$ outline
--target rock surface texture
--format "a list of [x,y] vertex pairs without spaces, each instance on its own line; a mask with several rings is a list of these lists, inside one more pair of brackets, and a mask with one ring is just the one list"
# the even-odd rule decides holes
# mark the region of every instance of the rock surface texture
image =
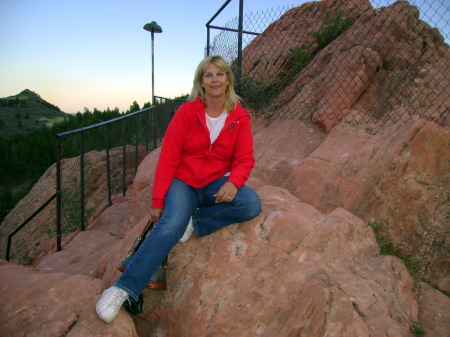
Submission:
[[[313,336],[326,335],[383,336],[388,335],[411,336],[410,327],[415,322],[420,325],[419,312],[423,312],[416,299],[416,284],[409,274],[402,260],[391,256],[381,256],[372,230],[365,222],[340,207],[326,216],[309,205],[301,203],[285,189],[268,186],[262,186],[256,190],[263,200],[263,213],[257,218],[249,222],[225,228],[210,236],[199,239],[193,237],[185,244],[177,245],[170,255],[168,276],[169,288],[167,292],[143,292],[146,304],[145,311],[136,320],[140,335],[178,336],[188,331],[190,336],[288,336],[292,335]],[[432,316],[446,317],[433,328],[448,332],[444,322],[450,315],[449,298],[443,295],[439,315],[433,311]],[[115,261],[111,261],[105,269],[114,269]],[[104,282],[110,283],[114,279],[103,277]],[[440,296],[436,289],[432,296]],[[253,182],[256,187],[261,183]]]
[[[70,270],[72,263],[64,250],[43,259],[41,265],[53,266],[53,273],[47,274],[29,267],[22,267],[3,262],[0,268],[1,304],[3,334],[14,337],[20,331],[34,330],[40,336],[92,336],[109,333],[113,336],[183,336],[281,336],[298,335],[311,336],[326,335],[383,336],[388,335],[413,336],[411,326],[424,326],[430,335],[444,336],[450,332],[450,299],[425,283],[413,281],[402,260],[392,256],[381,256],[373,231],[365,222],[342,208],[338,208],[327,215],[300,201],[285,189],[266,185],[252,177],[248,185],[255,188],[263,203],[263,212],[255,219],[246,223],[232,225],[200,240],[194,236],[186,243],[177,245],[169,256],[168,291],[144,291],[145,310],[133,320],[122,308],[114,322],[108,326],[95,315],[95,304],[101,291],[112,283],[118,275],[115,267],[125,255],[137,234],[146,223],[141,220],[123,239],[108,243],[109,250],[99,262],[97,272],[91,273],[87,259],[78,260],[79,267],[85,262],[87,268],[75,268],[74,276]],[[75,238],[67,248],[75,257],[87,248],[80,242],[75,245]],[[97,219],[105,226],[112,220],[107,216]],[[98,240],[98,248],[105,247],[106,243]],[[39,310],[40,316],[29,314]],[[58,258],[67,262],[65,267]],[[149,168],[141,165],[141,171]],[[90,240],[80,238],[84,243]],[[94,278],[84,275],[90,273]]]
[[[135,157],[127,155],[127,191],[102,212],[104,205],[94,207],[92,222],[85,232],[76,231],[64,238],[62,252],[54,252],[55,240],[44,231],[54,229],[55,207],[48,207],[12,240],[12,264],[0,259],[0,336],[379,336],[418,336],[424,329],[427,336],[450,336],[450,128],[449,101],[450,53],[440,34],[419,19],[417,8],[401,0],[388,7],[374,10],[367,0],[309,2],[289,11],[245,48],[243,72],[259,81],[284,75],[285,65],[293,64],[292,51],[305,46],[314,57],[273,100],[265,118],[252,119],[256,165],[247,184],[262,198],[263,212],[250,222],[232,225],[203,238],[191,237],[186,243],[177,245],[170,254],[167,273],[168,291],[144,291],[145,308],[140,316],[131,316],[122,308],[112,324],[106,324],[96,316],[95,305],[104,289],[110,286],[120,274],[116,269],[147,222],[150,210],[153,183],[160,147],[148,155],[139,147],[139,168],[133,180]],[[0,251],[4,254],[8,234],[55,192],[55,167],[51,167],[0,225]],[[89,186],[85,196],[88,204],[107,199],[104,185],[105,153],[86,153]],[[339,37],[323,48],[313,37],[326,22],[329,11],[344,14],[354,23]],[[69,169],[80,165],[76,157],[62,162],[66,181],[79,182],[79,174]],[[115,176],[121,172],[121,148],[111,153]],[[310,121],[274,118],[304,114]],[[382,250],[390,250],[395,255],[382,255]],[[267,45],[276,45],[276,50],[268,52]]]
[[379,127],[373,125],[357,126],[341,123],[328,134],[323,133],[317,125],[287,121],[277,121],[265,126],[264,121],[258,120],[255,124],[255,149],[256,165],[252,172],[253,176],[268,184],[286,188],[301,201],[309,204],[326,214],[340,206],[367,221],[376,221],[381,227],[381,234],[394,245],[397,253],[413,264],[415,274],[450,294],[450,129],[421,119],[403,124]]
[[[191,238],[187,243],[176,246],[169,256],[168,291],[144,291],[145,309],[141,315],[132,319],[122,308],[112,325],[106,325],[97,318],[94,307],[100,293],[112,284],[119,274],[115,267],[122,260],[146,221],[149,211],[149,200],[159,149],[148,155],[142,162],[130,191],[130,197],[121,198],[97,218],[93,229],[76,234],[61,252],[43,257],[34,269],[6,263],[0,266],[1,292],[1,306],[4,311],[2,326],[11,337],[21,329],[29,329],[44,322],[54,329],[36,335],[74,335],[95,336],[101,331],[111,331],[112,335],[137,335],[179,336],[188,331],[192,336],[325,335],[381,336],[386,335],[413,336],[413,327],[422,327],[431,335],[444,336],[450,332],[450,298],[425,283],[413,280],[403,261],[393,256],[382,256],[372,230],[367,223],[343,208],[331,202],[330,186],[321,181],[334,181],[333,172],[339,172],[345,177],[346,166],[332,161],[346,160],[352,173],[339,189],[346,198],[362,205],[358,195],[366,193],[355,189],[364,178],[358,178],[356,162],[351,165],[347,158],[366,151],[359,149],[371,145],[370,138],[379,135],[372,143],[396,145],[389,135],[405,146],[405,136],[413,134],[418,141],[419,135],[436,124],[426,121],[376,130],[373,135],[362,131],[360,126],[340,125],[327,135],[318,126],[278,122],[267,125],[263,119],[254,123],[257,164],[253,175],[262,179],[250,178],[247,184],[258,192],[263,202],[263,212],[255,219],[247,223],[232,225],[204,238]],[[68,304],[52,295],[56,288],[55,277],[63,295],[80,306],[54,320],[54,314],[36,319],[19,309],[38,305],[67,308]],[[310,198],[308,204],[302,202],[285,188],[266,185],[264,181],[272,180],[287,187],[304,186],[298,193]],[[84,289],[71,291],[65,282],[88,282],[95,290]],[[338,151],[340,137],[349,139],[343,154]],[[364,156],[377,158],[376,146],[372,144],[371,153]],[[355,180],[349,188],[356,195],[348,194],[343,188]],[[303,146],[292,146],[296,134]],[[301,171],[289,169],[293,165],[309,168]],[[259,139],[262,134],[266,135],[265,149]],[[414,146],[414,139],[409,139],[412,150],[423,146]],[[386,167],[385,159],[378,157],[378,162]],[[314,167],[314,162],[331,166]],[[315,205],[324,208],[326,212],[316,210]],[[365,167],[378,168],[363,161]],[[428,154],[432,155],[431,147],[426,147]],[[445,134],[435,134],[441,140]],[[122,227],[115,217],[123,220]],[[365,141],[355,141],[362,136]]]
[[[264,114],[285,117],[295,117],[303,119],[311,119],[328,132],[343,119],[359,124],[392,121],[407,121],[418,116],[448,126],[450,121],[450,48],[438,30],[419,19],[419,9],[405,1],[399,1],[387,7],[374,9],[368,0],[325,0],[318,2],[308,2],[287,12],[250,43],[243,52],[243,74],[254,87],[247,94],[251,95],[261,87],[280,88],[279,93],[270,103]],[[346,23],[350,23],[337,38],[321,43],[331,32]],[[295,76],[285,76],[293,72]]]

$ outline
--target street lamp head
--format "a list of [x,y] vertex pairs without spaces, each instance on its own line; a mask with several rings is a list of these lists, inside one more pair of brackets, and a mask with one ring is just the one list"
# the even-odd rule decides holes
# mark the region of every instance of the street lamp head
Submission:
[[148,31],[156,33],[160,33],[162,32],[162,28],[154,21],[153,21],[150,23],[145,24],[143,28]]

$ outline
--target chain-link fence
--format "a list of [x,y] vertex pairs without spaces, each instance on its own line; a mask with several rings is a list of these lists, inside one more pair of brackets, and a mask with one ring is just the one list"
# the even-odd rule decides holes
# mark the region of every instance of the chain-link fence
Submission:
[[127,186],[131,183],[135,176],[138,166],[145,156],[163,137],[166,129],[177,108],[182,104],[185,100],[172,100],[157,96],[155,106],[138,111],[106,122],[57,135],[58,143],[57,188],[60,192],[58,210],[58,237],[66,235],[78,229],[84,230],[100,212],[110,205],[114,199],[121,195],[125,195]]
[[[342,120],[358,124],[395,122],[421,118],[442,123],[450,114],[450,52],[448,44],[450,37],[450,3],[442,0],[406,1],[323,0],[318,2],[309,2],[297,7],[289,8],[285,7],[244,15],[243,30],[262,33],[258,35],[243,34],[242,68],[238,87],[246,108],[254,115],[311,120],[328,130]],[[224,30],[214,38],[208,54],[219,54],[229,62],[233,71],[237,72],[238,36],[236,32]],[[232,29],[238,29],[238,18],[228,22],[225,26]]]

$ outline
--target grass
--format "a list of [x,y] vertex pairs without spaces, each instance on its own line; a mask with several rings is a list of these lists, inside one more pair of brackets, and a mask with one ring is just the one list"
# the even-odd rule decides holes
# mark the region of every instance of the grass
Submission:
[[39,120],[39,122],[46,124],[49,127],[51,127],[54,123],[63,121],[64,119],[64,117],[56,117],[52,118],[44,117],[40,117]]
[[416,322],[412,322],[410,326],[410,330],[413,336],[418,337],[422,336],[426,334],[426,330],[425,330]]
[[[5,138],[17,133],[23,133],[28,130],[41,129],[44,124],[50,127],[55,122],[63,120],[64,116],[68,116],[64,112],[56,110],[58,108],[53,105],[40,98],[40,96],[28,90],[24,90],[19,94],[5,98],[0,98],[0,120],[2,121],[0,124],[0,137],[5,137]],[[11,106],[4,106],[4,103],[8,101],[15,101],[17,98],[20,102]]]
[[[398,256],[395,252],[393,244],[384,237],[381,233],[382,224],[380,224],[375,221],[369,221],[368,224],[373,229],[376,239],[380,246],[380,253],[383,255],[393,255]],[[419,266],[420,259],[412,260],[408,257],[402,257],[403,261],[404,261],[407,268],[411,275],[413,276]],[[413,336],[418,337],[424,336],[426,334],[426,330],[421,327],[418,322],[412,322],[410,325],[410,330]]]
[[[395,250],[394,245],[384,237],[381,233],[382,224],[380,224],[375,221],[368,221],[368,225],[373,229],[375,236],[380,247],[380,255],[392,255],[402,259],[404,262],[407,269],[411,276],[418,280],[425,282],[437,290],[450,297],[450,292],[441,289],[437,286],[430,283],[419,276],[418,273],[421,267],[421,263],[422,259],[413,259],[409,256],[405,256],[401,257]],[[414,323],[411,327],[411,331],[413,331],[413,326],[414,324],[414,329],[413,336],[421,336],[426,332],[417,324],[419,323]]]
[[383,255],[396,255],[395,252],[394,245],[384,237],[381,233],[382,224],[380,224],[375,221],[369,221],[368,224],[373,230],[378,243],[380,247],[380,254]]
[[[335,13],[327,12],[323,18],[324,25],[316,32],[310,34],[314,36],[315,41],[291,50],[291,55],[276,77],[270,77],[266,79],[257,80],[247,74],[242,74],[240,84],[240,94],[245,100],[247,104],[251,106],[256,110],[262,110],[270,105],[275,97],[279,94],[291,83],[295,76],[308,66],[317,54],[324,48],[350,27],[355,22],[347,17],[353,9],[345,10],[338,9]],[[309,48],[317,42],[319,46],[315,51],[308,52]],[[253,64],[252,71],[261,61],[258,57]],[[270,60],[266,59],[266,65],[270,64]],[[387,249],[393,249],[393,247],[384,247]]]
[[352,9],[343,11],[339,8],[333,16],[331,12],[327,12],[324,18],[324,25],[320,28],[318,32],[311,33],[313,34],[319,44],[319,50],[324,48],[333,41],[341,34],[349,28],[349,27],[355,22],[347,17],[351,13]]
[[293,56],[293,60],[291,64],[290,65],[290,71],[294,73],[295,74],[294,76],[303,70],[314,58],[315,54],[310,54],[305,51],[309,46],[306,46],[302,45],[296,50],[291,50],[292,56]]
[[404,257],[399,256],[395,249],[394,245],[385,237],[381,233],[381,229],[383,225],[378,223],[375,221],[369,221],[368,224],[373,230],[377,241],[380,247],[380,255],[391,255],[399,257],[403,260],[409,272],[412,276],[416,276],[420,266],[421,259],[411,259],[410,256],[402,256]]

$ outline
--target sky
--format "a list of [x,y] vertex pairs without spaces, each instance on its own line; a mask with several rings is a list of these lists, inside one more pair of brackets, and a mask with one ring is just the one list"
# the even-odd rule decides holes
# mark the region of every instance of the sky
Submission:
[[[206,24],[225,2],[225,0],[68,0],[0,0],[0,97],[13,96],[28,88],[47,101],[58,106],[66,113],[82,112],[86,106],[91,111],[95,108],[101,110],[118,107],[121,112],[126,111],[135,100],[140,106],[151,100],[152,87],[151,34],[142,28],[145,24],[155,20],[164,32],[154,35],[155,75],[155,95],[172,98],[190,92],[194,72],[199,62],[203,59],[207,33]],[[244,13],[256,12],[273,8],[303,4],[304,0],[244,0]],[[427,0],[437,9],[428,12],[429,17],[448,26],[450,0]],[[213,25],[222,26],[239,15],[239,0],[232,0],[213,22]],[[373,0],[378,6],[393,0]],[[410,0],[419,6],[423,6],[422,0]],[[219,31],[212,30],[211,42]],[[445,13],[446,17],[435,16],[438,12]]]
[[[195,69],[204,56],[207,35],[206,24],[223,5],[226,0],[158,0],[0,0],[0,98],[15,95],[27,88],[39,94],[44,99],[67,113],[83,112],[84,108],[101,110],[118,107],[123,113],[136,100],[140,106],[152,99],[151,33],[142,28],[145,24],[155,20],[164,32],[154,35],[155,95],[172,98],[190,92]],[[244,0],[244,12],[254,12],[279,6],[294,4],[292,0]],[[222,26],[239,15],[239,0],[232,0],[212,24]],[[212,30],[212,37],[220,31]]]

